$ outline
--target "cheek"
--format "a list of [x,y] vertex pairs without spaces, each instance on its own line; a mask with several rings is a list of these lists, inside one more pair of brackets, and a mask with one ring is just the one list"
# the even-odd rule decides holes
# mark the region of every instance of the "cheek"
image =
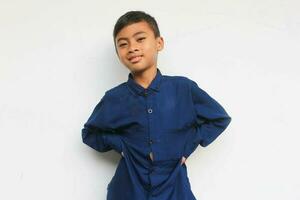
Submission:
[[122,61],[126,61],[127,60],[126,55],[127,54],[123,51],[119,51],[118,54],[118,58]]
[[147,52],[147,57],[152,59],[156,57],[157,52],[156,52],[155,48],[154,48],[151,46],[148,47],[143,49],[146,54]]
[[144,51],[153,52],[155,51],[155,47],[154,46],[149,44],[145,44],[143,47],[143,49]]

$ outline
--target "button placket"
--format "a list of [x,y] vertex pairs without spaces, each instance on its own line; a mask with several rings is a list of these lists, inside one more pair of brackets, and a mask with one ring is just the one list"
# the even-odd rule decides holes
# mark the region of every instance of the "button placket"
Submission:
[[152,115],[153,111],[152,104],[152,95],[149,95],[148,90],[144,90],[144,95],[148,97],[145,98],[147,103],[146,104],[147,108],[146,112],[148,113],[148,132],[149,138],[148,142],[150,150],[149,153],[149,158],[152,162],[154,157],[153,152],[153,145],[154,141],[152,132],[153,128],[152,129],[153,124]]

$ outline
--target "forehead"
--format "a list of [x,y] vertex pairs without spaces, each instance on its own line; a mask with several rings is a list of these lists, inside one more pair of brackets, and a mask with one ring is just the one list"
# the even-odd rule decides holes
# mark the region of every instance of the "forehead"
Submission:
[[134,23],[124,27],[121,31],[117,34],[116,39],[117,42],[121,40],[125,40],[131,37],[133,37],[139,34],[143,34],[152,35],[150,34],[154,35],[154,34],[152,30],[148,24],[147,22],[144,21],[140,22]]

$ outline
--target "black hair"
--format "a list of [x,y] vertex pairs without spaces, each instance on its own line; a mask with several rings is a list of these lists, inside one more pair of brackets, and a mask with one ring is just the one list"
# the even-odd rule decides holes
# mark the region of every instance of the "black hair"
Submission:
[[118,33],[125,27],[134,23],[140,22],[143,21],[147,22],[149,26],[152,30],[154,34],[155,38],[160,37],[160,33],[157,22],[156,22],[155,18],[148,14],[143,11],[128,11],[120,17],[119,18],[116,23],[114,27],[113,34],[113,38],[115,47],[116,47],[115,40]]

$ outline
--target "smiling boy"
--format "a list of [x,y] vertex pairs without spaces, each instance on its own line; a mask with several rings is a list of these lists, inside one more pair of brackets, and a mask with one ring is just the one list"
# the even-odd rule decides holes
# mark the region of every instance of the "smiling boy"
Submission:
[[188,177],[185,161],[199,144],[204,148],[215,140],[227,127],[231,121],[231,118],[220,104],[211,97],[192,80],[183,76],[173,76],[163,75],[157,65],[158,54],[164,47],[164,41],[160,34],[156,20],[147,13],[140,11],[129,11],[120,17],[114,26],[114,44],[116,52],[121,63],[129,69],[128,80],[108,90],[96,106],[82,129],[82,138],[84,143],[100,152],[106,152],[113,149],[122,155],[115,173],[107,188],[107,200],[148,200],[152,199],[159,200],[195,200]]
[[[118,56],[120,60],[131,72],[135,81],[144,88],[148,88],[151,82],[154,78],[156,74],[158,52],[162,50],[164,46],[164,42],[162,36],[156,36],[154,32],[150,27],[148,23],[144,21],[141,21],[128,25],[121,30],[116,37],[115,42],[116,51]],[[153,159],[153,155],[151,151],[149,155],[152,161]],[[183,157],[182,162],[186,159]]]

